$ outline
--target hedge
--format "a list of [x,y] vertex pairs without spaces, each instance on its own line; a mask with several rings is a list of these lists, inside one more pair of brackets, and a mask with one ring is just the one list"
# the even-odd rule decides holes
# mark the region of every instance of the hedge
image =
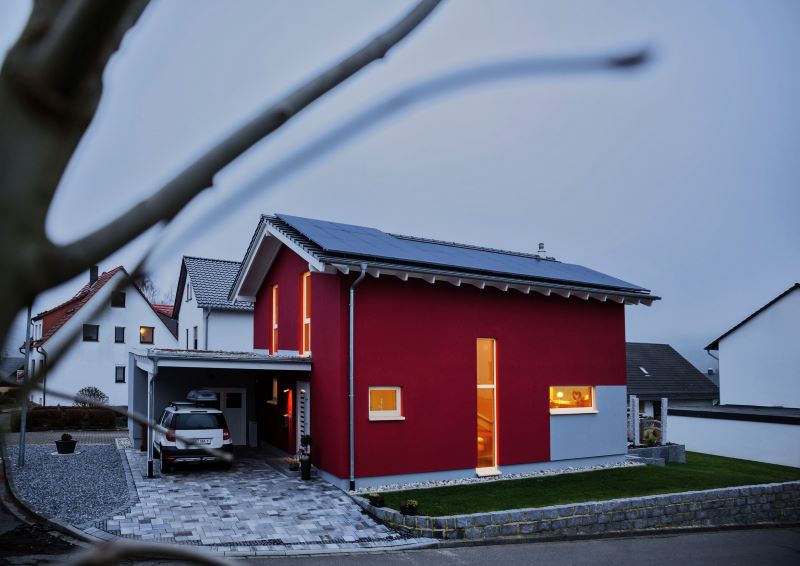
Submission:
[[[34,407],[28,411],[26,428],[30,431],[37,431],[71,429],[115,429],[117,424],[116,413],[110,409],[90,407]],[[12,416],[12,431],[19,431],[19,414]]]

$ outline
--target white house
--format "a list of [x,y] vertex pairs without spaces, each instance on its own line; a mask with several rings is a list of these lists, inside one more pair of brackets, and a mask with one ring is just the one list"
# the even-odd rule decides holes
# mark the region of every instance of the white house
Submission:
[[[45,405],[72,404],[67,400],[52,395],[53,390],[73,395],[86,386],[95,386],[108,396],[110,406],[128,406],[127,368],[129,351],[150,348],[177,348],[177,339],[166,319],[155,310],[122,266],[98,275],[97,267],[92,267],[88,282],[70,300],[37,315],[31,320],[33,345],[30,373],[44,368],[43,383],[45,391],[32,393],[33,401]],[[71,342],[71,346],[56,366],[51,371],[47,366],[47,353],[66,342]],[[86,320],[74,315],[80,311],[94,313]],[[123,291],[114,291],[119,283],[125,284]]]
[[188,350],[205,350],[238,352],[253,350],[253,304],[245,302],[228,300],[228,294],[239,270],[240,262],[215,259],[184,256],[182,261],[175,301],[172,311],[172,317],[177,320],[179,347]]
[[800,467],[800,282],[794,285],[710,343],[705,350],[719,352],[720,405],[706,408],[675,408],[669,410],[669,439],[686,444],[687,449],[709,453]]

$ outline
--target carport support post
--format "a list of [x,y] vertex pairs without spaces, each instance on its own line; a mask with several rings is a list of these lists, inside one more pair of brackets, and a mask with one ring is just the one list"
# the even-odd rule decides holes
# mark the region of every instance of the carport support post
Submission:
[[664,397],[666,398],[661,398],[661,412],[660,416],[661,424],[661,433],[660,444],[665,446],[668,442],[667,433],[668,409],[668,398]]
[[147,415],[148,420],[147,433],[147,478],[154,478],[153,461],[153,431],[154,409],[154,380],[158,371],[157,361],[154,360],[152,372],[148,372]]

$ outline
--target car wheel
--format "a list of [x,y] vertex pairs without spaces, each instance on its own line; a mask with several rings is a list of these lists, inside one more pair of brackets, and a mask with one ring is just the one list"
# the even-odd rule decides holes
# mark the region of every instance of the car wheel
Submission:
[[161,458],[160,463],[160,470],[162,474],[166,474],[171,472],[172,470],[172,464],[168,463],[165,458]]

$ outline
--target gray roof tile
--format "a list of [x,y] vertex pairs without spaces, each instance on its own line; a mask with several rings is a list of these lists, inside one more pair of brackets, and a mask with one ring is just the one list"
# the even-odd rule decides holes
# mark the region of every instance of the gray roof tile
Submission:
[[[626,362],[628,393],[636,395],[642,399],[658,399],[662,397],[685,400],[719,399],[719,387],[715,384],[670,346],[666,344],[639,343],[627,342],[626,347]],[[641,368],[647,370],[646,375]]]
[[215,259],[184,256],[184,261],[198,305],[202,308],[207,308],[219,310],[246,311],[253,311],[253,304],[242,301],[229,301],[228,295],[240,268],[240,262]]

